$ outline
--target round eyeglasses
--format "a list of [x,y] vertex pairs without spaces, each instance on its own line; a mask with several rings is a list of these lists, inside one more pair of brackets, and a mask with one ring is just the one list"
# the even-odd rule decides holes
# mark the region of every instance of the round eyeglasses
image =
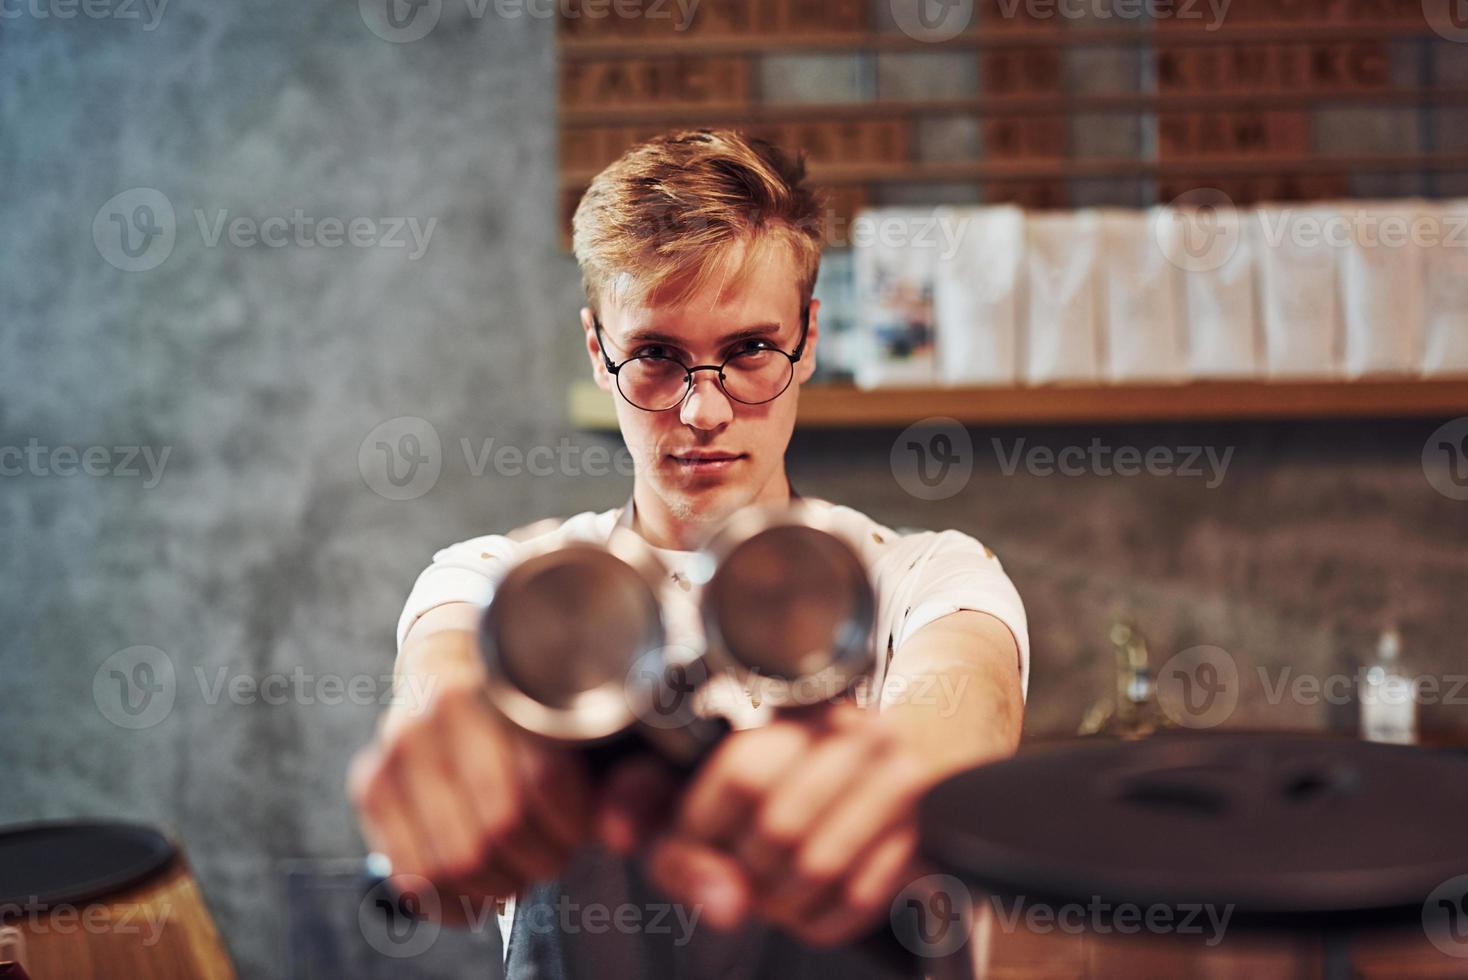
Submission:
[[[793,378],[795,364],[802,356],[809,326],[809,304],[802,307],[800,340],[793,352],[781,350],[762,337],[740,340],[720,364],[687,366],[682,360],[667,354],[638,353],[618,363],[608,357],[599,319],[594,314],[594,326],[606,368],[614,377],[621,396],[635,407],[647,411],[668,411],[681,404],[691,389],[695,371],[714,370],[721,389],[731,400],[754,406],[773,400],[788,388]],[[644,348],[667,350],[664,344],[646,344]]]

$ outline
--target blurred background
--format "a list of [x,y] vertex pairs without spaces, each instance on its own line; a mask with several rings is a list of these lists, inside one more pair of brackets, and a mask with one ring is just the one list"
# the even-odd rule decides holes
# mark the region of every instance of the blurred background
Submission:
[[[577,314],[583,297],[563,229],[582,182],[640,134],[686,123],[767,126],[836,118],[900,123],[899,143],[865,142],[812,169],[844,220],[866,207],[1018,203],[1033,209],[1157,205],[1204,186],[1234,201],[1468,196],[1468,23],[1428,4],[1307,3],[1234,5],[1239,49],[1301,47],[1308,85],[1279,70],[1224,106],[1208,76],[1179,92],[1158,88],[1159,45],[1127,39],[1209,27],[1157,23],[1088,3],[1025,23],[975,18],[957,38],[922,35],[905,3],[716,4],[678,70],[610,77],[597,60],[644,59],[669,42],[640,21],[594,37],[553,4],[216,2],[9,0],[0,9],[0,449],[1,670],[12,686],[0,715],[5,750],[0,822],[88,816],[124,817],[171,829],[183,843],[241,976],[433,975],[489,960],[482,936],[445,935],[428,955],[394,965],[364,945],[349,890],[328,872],[363,849],[343,787],[348,758],[371,737],[394,657],[393,629],[412,581],[440,546],[547,517],[620,506],[632,486],[619,438],[574,387],[589,376]],[[1033,738],[1070,735],[1114,687],[1113,623],[1129,620],[1145,635],[1157,677],[1169,657],[1204,646],[1223,650],[1238,682],[1224,726],[1356,730],[1356,698],[1310,697],[1280,680],[1353,676],[1394,628],[1411,671],[1443,680],[1440,695],[1420,708],[1422,737],[1468,727],[1468,688],[1448,694],[1468,662],[1468,481],[1454,447],[1468,451],[1468,383],[1402,379],[1387,398],[1328,393],[1324,406],[1247,412],[1248,388],[1200,419],[1184,393],[1153,400],[1141,419],[1085,405],[909,395],[798,430],[788,460],[797,490],[852,506],[893,527],[961,528],[995,549],[1026,602],[1034,655],[1025,732]],[[964,480],[942,497],[917,491],[896,450],[910,422],[957,415],[969,439]],[[1167,451],[1208,473],[1055,472],[1031,453],[1093,446]],[[819,293],[861,331],[850,244],[830,250]],[[1289,117],[1261,126],[1173,117],[1269,111]],[[1043,91],[1004,89],[1004,78],[1038,78]],[[586,150],[584,128],[622,126]]]

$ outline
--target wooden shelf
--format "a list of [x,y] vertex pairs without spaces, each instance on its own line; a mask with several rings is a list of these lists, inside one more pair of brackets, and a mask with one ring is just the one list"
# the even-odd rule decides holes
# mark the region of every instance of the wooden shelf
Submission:
[[1064,115],[1103,113],[1187,112],[1215,109],[1307,108],[1322,105],[1371,106],[1456,106],[1468,104],[1468,86],[1438,86],[1371,90],[1219,90],[1206,92],[1020,93],[995,94],[951,99],[869,101],[850,103],[750,104],[714,114],[708,107],[559,107],[559,122],[565,128],[596,128],[614,125],[665,125],[732,126],[767,123],[802,123],[820,121],[955,115],[1001,116]]
[[[1162,160],[1126,158],[1067,158],[848,164],[809,164],[809,179],[822,185],[836,185],[897,182],[943,182],[959,180],[1016,181],[1047,179],[1168,176],[1205,176],[1213,178],[1232,176],[1370,172],[1371,173],[1468,170],[1468,153],[1413,153],[1409,154],[1358,154],[1346,156],[1277,157],[1236,155]],[[561,173],[561,187],[568,190],[583,189],[596,173],[567,170]]]
[[[803,427],[846,428],[901,427],[931,416],[947,416],[967,424],[1040,424],[1102,422],[1154,422],[1211,420],[1266,420],[1389,417],[1430,417],[1468,414],[1468,378],[1445,380],[1407,380],[1340,382],[1199,382],[1177,385],[1052,386],[1019,388],[887,388],[867,391],[846,385],[812,383],[801,389],[799,419]],[[617,428],[612,398],[589,381],[574,384],[568,394],[571,423],[582,429],[601,430]]]
[[1425,22],[1412,23],[1401,20],[1364,20],[1348,24],[1293,23],[1240,26],[1211,31],[1178,26],[1146,31],[1133,26],[1083,26],[1060,29],[1012,28],[970,30],[939,42],[916,39],[899,31],[791,32],[780,34],[689,35],[666,33],[644,37],[577,37],[561,34],[557,40],[558,51],[564,59],[640,58],[673,55],[714,55],[806,51],[923,51],[965,49],[1110,47],[1119,46],[1195,47],[1244,43],[1354,41],[1425,38],[1437,36]]

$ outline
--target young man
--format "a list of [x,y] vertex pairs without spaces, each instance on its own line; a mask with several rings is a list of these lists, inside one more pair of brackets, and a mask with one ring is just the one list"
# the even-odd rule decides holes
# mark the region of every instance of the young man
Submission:
[[[510,974],[636,976],[854,975],[830,950],[885,922],[890,902],[916,876],[914,806],[923,791],[949,774],[1013,752],[1019,737],[1028,670],[1028,641],[1023,605],[996,558],[975,539],[957,532],[899,534],[850,508],[805,498],[831,516],[868,565],[878,594],[876,698],[863,707],[851,701],[734,732],[676,794],[654,766],[629,764],[594,789],[574,755],[531,742],[495,718],[478,695],[483,676],[474,630],[498,578],[532,538],[604,540],[619,523],[642,535],[672,570],[664,598],[674,642],[697,643],[697,584],[680,572],[703,539],[742,506],[790,501],[784,457],[795,423],[800,388],[813,374],[819,339],[819,302],[812,299],[825,227],[820,202],[803,184],[804,162],[725,129],[672,133],[636,146],[596,178],[574,214],[574,242],[588,303],[580,312],[590,366],[598,385],[612,394],[623,438],[635,461],[634,488],[625,507],[463,542],[440,551],[417,581],[399,620],[397,673],[421,677],[433,696],[417,710],[390,708],[376,741],[354,764],[349,784],[369,843],[390,858],[395,874],[432,881],[447,920],[496,898],[521,896],[510,938]],[[680,915],[654,930],[652,885],[676,902]],[[631,905],[624,927],[592,929],[589,909],[597,902],[604,918]]]

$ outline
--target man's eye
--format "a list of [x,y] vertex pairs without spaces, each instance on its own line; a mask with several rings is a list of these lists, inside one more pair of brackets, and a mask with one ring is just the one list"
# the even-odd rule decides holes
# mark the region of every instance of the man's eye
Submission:
[[661,345],[644,345],[636,350],[633,355],[637,357],[674,358],[674,353],[671,348]]
[[752,340],[743,341],[729,352],[731,355],[749,353],[773,349],[772,345],[767,341],[758,339],[750,339]]

